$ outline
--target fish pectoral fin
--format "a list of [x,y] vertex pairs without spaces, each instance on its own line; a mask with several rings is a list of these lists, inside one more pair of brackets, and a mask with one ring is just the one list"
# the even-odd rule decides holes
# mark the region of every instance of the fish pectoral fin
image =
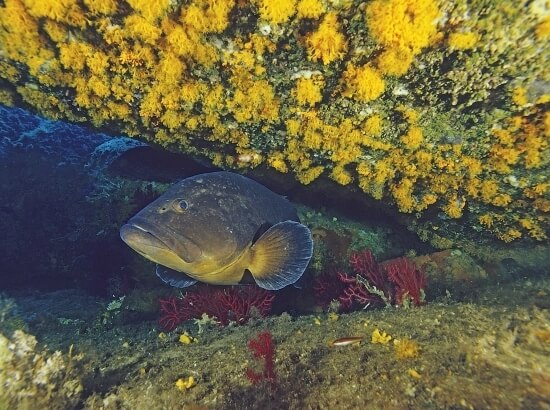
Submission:
[[161,265],[157,265],[155,273],[162,281],[169,285],[177,288],[181,288],[188,287],[196,283],[197,281],[186,274],[166,267]]
[[250,264],[248,268],[257,284],[261,287],[268,290],[277,290],[294,283],[301,277],[308,264],[313,252],[313,243],[310,230],[304,225],[294,221],[285,221],[276,224],[269,228],[250,248]]

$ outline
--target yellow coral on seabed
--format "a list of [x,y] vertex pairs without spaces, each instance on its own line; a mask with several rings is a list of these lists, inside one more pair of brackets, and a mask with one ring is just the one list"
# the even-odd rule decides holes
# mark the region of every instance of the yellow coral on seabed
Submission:
[[377,327],[373,332],[371,338],[371,343],[375,344],[379,344],[388,345],[391,340],[393,338],[384,331],[381,332]]
[[180,378],[175,382],[175,386],[178,390],[183,391],[187,390],[196,385],[196,383],[193,376],[190,376],[186,379]]
[[410,339],[404,338],[406,339],[395,339],[393,343],[394,343],[394,348],[395,354],[397,358],[402,359],[414,358],[418,356],[420,352],[420,346],[414,341]]

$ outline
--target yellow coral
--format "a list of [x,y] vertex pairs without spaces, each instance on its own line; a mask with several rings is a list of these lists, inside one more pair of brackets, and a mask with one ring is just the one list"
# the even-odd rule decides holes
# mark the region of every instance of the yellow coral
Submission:
[[47,0],[49,1],[41,0],[23,0],[28,10],[31,15],[38,18],[45,17],[58,22],[62,22],[81,27],[85,25],[85,18],[83,13],[78,6],[77,0]]
[[394,349],[396,357],[400,359],[405,359],[418,357],[420,350],[420,346],[414,341],[410,339],[394,339]]
[[326,10],[325,6],[321,0],[299,0],[297,7],[297,17],[300,19],[305,18],[309,18],[318,19]]
[[80,42],[71,42],[66,44],[62,44],[59,46],[60,60],[61,64],[66,68],[71,69],[78,71],[82,70],[84,68],[86,60],[84,58],[92,53],[92,48],[88,44]]
[[373,68],[368,65],[357,67],[351,64],[349,64],[343,75],[342,81],[346,88],[344,89],[343,95],[348,96],[360,101],[365,102],[373,100],[379,97],[384,91],[385,87],[385,83],[378,72]]
[[508,148],[496,145],[491,149],[491,153],[494,158],[505,162],[510,165],[516,164],[519,159],[520,152],[515,148]]
[[528,102],[527,93],[527,89],[524,87],[517,87],[512,90],[512,100],[516,105],[521,106],[526,105]]
[[461,217],[462,215],[465,204],[464,198],[460,198],[460,199],[453,195],[443,209],[446,214],[450,217],[456,219]]
[[[402,75],[407,71],[414,56],[431,43],[437,34],[436,20],[440,14],[437,4],[434,0],[376,0],[369,3],[366,9],[367,24],[374,37],[385,47],[388,54],[382,55],[378,62],[380,70],[389,74]],[[398,60],[400,56],[405,57],[401,60],[403,66],[399,67]]]
[[284,159],[284,155],[280,152],[275,152],[270,155],[268,159],[268,164],[273,168],[282,173],[287,173],[288,171],[288,167]]
[[209,23],[208,28],[209,32],[219,33],[226,29],[229,23],[229,14],[234,7],[235,1],[233,0],[208,0],[207,3],[208,5],[205,14],[208,19]]
[[503,233],[497,233],[497,236],[503,241],[507,243],[519,238],[522,236],[521,232],[516,229],[512,228],[509,229]]
[[260,4],[259,9],[261,18],[275,24],[283,23],[289,20],[296,12],[296,0],[280,0],[276,1],[268,0],[259,0]]
[[171,53],[166,53],[163,58],[159,62],[156,70],[157,78],[164,83],[167,87],[171,88],[175,86],[182,77],[185,67],[181,60],[175,55]]
[[[167,12],[167,10],[170,5],[170,0],[157,0],[153,1],[149,0],[126,0],[129,5],[135,10],[145,19],[150,22],[153,23]],[[105,0],[102,0],[98,3],[105,2]]]
[[96,51],[87,56],[86,61],[86,65],[90,68],[91,72],[97,75],[103,75],[107,69],[109,64],[108,61],[108,56],[103,53],[99,51]]
[[67,29],[63,25],[58,23],[51,20],[49,20],[44,23],[44,29],[49,36],[54,42],[59,43],[63,42],[67,39],[68,33]]
[[363,128],[364,130],[367,134],[377,136],[381,134],[382,128],[382,119],[380,115],[376,114],[368,118],[364,123]]
[[323,141],[323,135],[317,129],[307,128],[304,132],[303,142],[304,146],[311,150],[317,150],[321,148]]
[[125,34],[127,38],[136,38],[141,40],[146,43],[153,44],[159,39],[161,34],[161,30],[156,26],[152,24],[146,19],[138,15],[131,15],[126,17],[124,21],[125,30]]
[[296,89],[295,93],[297,102],[301,105],[314,105],[322,99],[321,89],[318,84],[315,83],[314,80],[305,78],[299,78],[296,84]]
[[[495,126],[486,136],[480,128],[485,119],[474,125],[474,130],[457,131],[465,143],[444,143],[451,114],[440,112],[442,105],[414,107],[398,104],[413,99],[393,76],[404,76],[420,52],[444,37],[447,45],[419,61],[411,79],[417,79],[425,65],[426,83],[421,88],[428,91],[440,83],[438,75],[447,75],[453,96],[459,90],[454,87],[478,77],[462,75],[475,58],[464,52],[464,66],[438,72],[439,58],[453,49],[464,50],[476,47],[499,56],[502,40],[488,46],[480,34],[487,30],[480,18],[464,19],[461,9],[445,9],[445,19],[439,19],[437,0],[371,0],[354,12],[351,1],[287,0],[280,2],[253,0],[264,20],[257,25],[246,2],[230,0],[147,1],[83,0],[3,0],[0,11],[0,75],[6,83],[0,91],[0,101],[10,104],[25,101],[49,117],[91,122],[96,125],[115,120],[123,132],[197,155],[208,143],[208,155],[218,166],[251,167],[263,161],[280,172],[292,172],[300,182],[310,183],[326,170],[329,177],[341,184],[354,183],[376,199],[392,199],[401,212],[421,211],[435,203],[451,217],[460,217],[468,200],[475,215],[481,201],[492,210],[479,217],[479,223],[504,240],[513,240],[523,235],[544,241],[550,203],[544,171],[548,165],[548,139],[550,135],[550,115],[545,104],[550,98],[533,76],[513,67],[498,74],[512,79],[510,117],[501,121],[502,112],[488,112]],[[535,24],[526,28],[535,48],[548,37],[548,18],[528,15]],[[315,64],[294,65],[303,50]],[[321,66],[341,61],[350,47],[349,66]],[[438,20],[455,32],[437,33]],[[227,30],[230,14],[237,18],[235,29]],[[379,100],[391,83],[392,94],[384,95],[389,101]],[[463,103],[450,101],[452,113]],[[366,25],[356,18],[365,10]],[[501,84],[497,82],[484,83],[483,89]],[[246,22],[254,24],[246,29],[238,25]],[[298,41],[304,50],[292,49]]]
[[183,391],[188,389],[196,385],[196,383],[193,376],[189,376],[186,380],[181,378],[176,381],[175,386],[178,390]]
[[401,141],[404,143],[407,148],[412,149],[417,149],[422,143],[424,139],[422,131],[420,127],[416,126],[412,126],[405,135],[401,137]]
[[117,9],[117,0],[82,0],[88,9],[94,14],[104,14],[106,15],[115,13]]
[[238,122],[245,122],[262,120],[271,121],[275,121],[278,117],[279,105],[272,88],[266,80],[260,80],[250,83],[246,83],[240,84],[232,99],[228,102],[227,106],[232,112]]
[[297,136],[300,130],[301,123],[297,120],[293,119],[290,119],[286,121],[286,126],[287,132],[289,135],[294,137]]
[[460,50],[465,50],[469,49],[474,48],[479,40],[479,35],[475,33],[471,32],[456,32],[450,34],[448,40],[449,47]]
[[160,119],[163,125],[164,125],[171,131],[177,128],[183,123],[185,119],[183,115],[175,111],[169,109],[162,115]]
[[488,228],[490,228],[492,227],[494,223],[494,219],[492,215],[488,214],[484,214],[480,216],[479,217],[478,219],[480,223]]
[[527,218],[520,218],[519,221],[520,225],[529,232],[529,235],[534,239],[540,241],[546,240],[547,236],[544,229],[535,221],[531,219]]
[[431,41],[437,33],[436,20],[439,15],[439,10],[437,4],[434,0],[376,0],[369,3],[366,10],[367,22],[369,28],[377,40],[387,47],[394,48],[407,48],[411,50],[413,54],[419,53],[421,49],[429,45]]
[[329,12],[325,17],[319,27],[318,30],[308,36],[306,40],[308,54],[308,58],[313,61],[322,60],[325,65],[342,58],[347,49],[347,44],[344,36],[340,31],[337,14],[333,12]]
[[415,208],[416,202],[413,196],[413,181],[408,178],[403,178],[400,183],[392,185],[392,194],[398,207],[400,211],[404,213],[408,213],[413,212]]
[[[216,33],[223,32],[229,23],[229,14],[234,6],[234,0],[199,0],[190,4],[182,10],[181,19],[185,27],[197,33],[206,33],[211,32]],[[188,34],[193,34],[188,32]]]
[[494,180],[486,180],[481,183],[481,196],[483,201],[487,203],[490,203],[495,195],[496,195],[498,189],[498,185],[496,181]]
[[109,87],[108,84],[106,84],[104,80],[99,77],[95,76],[93,76],[89,78],[88,82],[88,86],[92,92],[93,91],[98,97],[105,98],[109,96],[111,92]]
[[179,338],[179,342],[182,344],[189,344],[193,341],[191,337],[185,332],[186,333],[181,334]]
[[511,203],[512,199],[509,194],[498,194],[492,199],[491,203],[496,206],[503,207],[504,207]]
[[381,332],[377,327],[373,332],[371,338],[371,343],[376,344],[381,344],[385,345],[389,344],[389,342],[393,338],[384,331]]
[[321,175],[324,170],[324,167],[320,166],[317,166],[313,167],[297,173],[297,178],[302,184],[307,185],[314,181],[316,179]]
[[537,26],[535,30],[535,35],[536,33],[537,40],[546,40],[550,39],[550,16],[548,16],[542,20]]
[[544,114],[544,118],[543,122],[544,126],[544,133],[545,137],[550,138],[550,111],[549,111]]
[[381,53],[377,60],[377,66],[382,73],[389,75],[399,76],[403,75],[408,71],[413,59],[413,54],[411,50],[407,48],[391,48]]
[[347,185],[352,182],[353,179],[350,173],[342,166],[336,166],[332,171],[329,176],[334,180],[341,185]]

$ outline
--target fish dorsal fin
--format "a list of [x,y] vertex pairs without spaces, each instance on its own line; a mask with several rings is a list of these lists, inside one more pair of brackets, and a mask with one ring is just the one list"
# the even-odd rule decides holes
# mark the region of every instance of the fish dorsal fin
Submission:
[[310,230],[306,226],[294,221],[285,221],[276,224],[269,228],[250,248],[250,263],[248,267],[257,284],[261,287],[268,290],[278,290],[297,281],[302,275],[307,266],[313,251],[313,243]]
[[198,281],[181,272],[179,272],[161,265],[157,264],[155,273],[162,281],[169,285],[177,288],[181,288],[188,287],[196,283]]

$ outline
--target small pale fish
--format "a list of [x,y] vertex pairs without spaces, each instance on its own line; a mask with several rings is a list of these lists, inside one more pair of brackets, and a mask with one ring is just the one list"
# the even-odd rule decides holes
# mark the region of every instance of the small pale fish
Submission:
[[360,344],[364,337],[358,336],[354,337],[345,337],[334,340],[330,342],[329,343],[329,347],[335,347],[342,346],[355,345]]
[[313,252],[313,244],[310,230],[300,223],[294,206],[284,198],[256,182],[239,174],[227,172],[215,172],[193,176],[173,185],[160,197],[131,218],[120,230],[122,240],[147,259],[157,263],[156,274],[167,284],[181,289],[197,282],[219,285],[231,285],[250,282],[252,278],[260,287],[270,290],[278,290],[299,280],[308,264]]

